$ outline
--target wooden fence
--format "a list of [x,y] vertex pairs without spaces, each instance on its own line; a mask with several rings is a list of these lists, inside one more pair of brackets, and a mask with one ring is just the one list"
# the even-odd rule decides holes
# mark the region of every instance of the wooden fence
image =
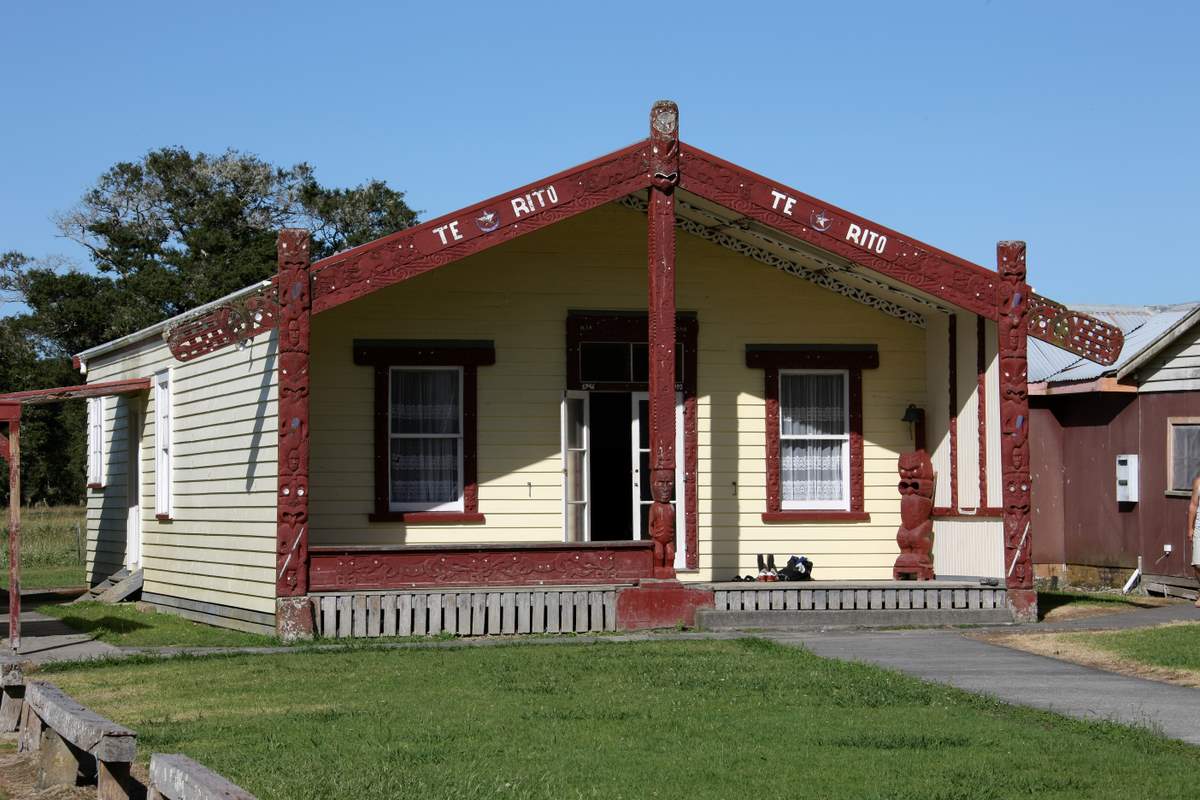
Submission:
[[903,586],[865,587],[861,585],[827,586],[820,588],[776,584],[775,588],[715,589],[715,611],[755,611],[778,610],[786,611],[887,610],[977,610],[1003,609],[1007,607],[1007,594],[1004,588],[982,588],[977,585],[913,587]]

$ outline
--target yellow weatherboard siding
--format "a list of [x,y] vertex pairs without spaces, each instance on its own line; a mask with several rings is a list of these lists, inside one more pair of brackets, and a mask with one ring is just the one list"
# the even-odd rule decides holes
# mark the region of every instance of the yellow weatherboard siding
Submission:
[[88,383],[152,376],[163,369],[171,369],[173,409],[174,518],[161,523],[155,516],[155,401],[153,392],[126,398],[107,398],[108,438],[106,443],[107,477],[105,489],[88,491],[88,575],[95,582],[126,564],[128,421],[131,407],[142,419],[140,499],[146,593],[268,614],[274,614],[274,559],[276,524],[276,336],[274,332],[257,337],[244,348],[230,347],[186,363],[175,360],[162,340],[156,337],[89,362]]
[[[313,321],[311,377],[311,540],[312,544],[521,542],[562,541],[561,393],[565,387],[565,321],[568,310],[646,309],[646,217],[628,208],[609,205],[316,316]],[[908,428],[900,420],[907,405],[926,399],[926,331],[687,234],[679,233],[677,276],[678,308],[698,314],[699,571],[683,577],[699,579],[724,578],[751,570],[756,552],[809,554],[822,578],[888,578],[897,552],[895,533],[899,523],[896,457],[911,446]],[[497,364],[478,369],[479,508],[488,521],[481,525],[425,525],[367,522],[374,498],[373,369],[352,363],[353,339],[494,339]],[[763,524],[760,517],[766,506],[763,372],[745,367],[746,343],[862,343],[879,345],[880,369],[863,371],[866,507],[870,523]]]

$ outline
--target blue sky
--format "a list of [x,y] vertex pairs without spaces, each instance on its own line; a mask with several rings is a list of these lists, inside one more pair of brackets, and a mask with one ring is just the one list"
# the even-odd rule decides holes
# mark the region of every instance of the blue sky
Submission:
[[325,185],[351,185],[377,177],[400,189],[427,219],[643,138],[649,105],[661,96],[680,103],[683,139],[826,200],[990,267],[997,239],[1028,240],[1031,283],[1044,294],[1075,303],[1166,303],[1200,299],[1195,248],[1200,196],[1200,46],[1200,4],[1035,2],[857,3],[329,3],[158,3],[8,3],[0,13],[0,249],[67,256],[87,264],[82,250],[57,236],[50,216],[70,206],[109,165],[167,144],[208,151],[240,148],[282,165],[307,160]]

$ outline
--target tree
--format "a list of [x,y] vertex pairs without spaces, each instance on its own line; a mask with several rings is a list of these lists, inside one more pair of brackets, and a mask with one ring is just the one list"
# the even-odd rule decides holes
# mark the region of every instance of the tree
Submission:
[[[416,224],[418,214],[405,203],[404,194],[375,179],[352,188],[322,187],[308,163],[278,168],[253,155],[230,150],[215,156],[172,147],[150,151],[138,161],[118,163],[101,175],[76,206],[55,218],[62,234],[85,247],[95,271],[86,273],[58,259],[32,259],[15,252],[0,254],[0,302],[22,301],[29,311],[0,321],[0,392],[83,381],[70,367],[70,355],[125,335],[268,278],[276,271],[275,239],[281,227],[303,227],[313,232],[313,255],[319,258]],[[63,459],[69,459],[69,482],[80,497],[84,426],[67,420],[83,412],[68,403],[58,417],[40,409],[33,416],[44,423],[44,436],[35,421],[26,437],[25,462],[33,499],[58,499],[62,493],[51,476]],[[43,448],[53,448],[56,458],[46,458],[45,480],[35,466]],[[55,439],[54,425],[70,423],[67,439]]]

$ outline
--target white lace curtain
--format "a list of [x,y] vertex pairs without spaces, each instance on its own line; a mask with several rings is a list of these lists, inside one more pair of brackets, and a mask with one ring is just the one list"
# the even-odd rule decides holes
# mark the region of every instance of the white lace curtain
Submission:
[[810,503],[831,503],[845,501],[846,495],[845,457],[849,446],[846,401],[846,377],[842,374],[785,374],[780,375],[781,487],[783,502]]
[[1172,489],[1183,491],[1190,491],[1192,483],[1200,471],[1200,425],[1174,425],[1173,430],[1173,440]]
[[462,493],[459,470],[461,442],[460,371],[456,369],[422,370],[393,369],[391,373],[390,420],[391,439],[390,458],[391,501],[397,503],[435,506],[457,501]]

